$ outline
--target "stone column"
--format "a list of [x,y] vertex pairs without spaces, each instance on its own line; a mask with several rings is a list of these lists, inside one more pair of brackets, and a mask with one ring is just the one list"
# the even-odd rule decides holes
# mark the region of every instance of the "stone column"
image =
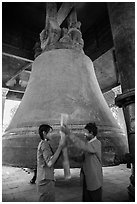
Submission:
[[[124,130],[124,131],[126,134],[125,136],[127,137],[127,129],[125,121],[124,113],[122,107],[119,108],[117,105],[117,113],[118,123],[120,123],[120,125]],[[121,86],[117,86],[119,87],[116,87],[112,89],[115,95],[114,100],[114,105],[115,103],[115,98],[120,95],[122,94]]]
[[131,200],[134,200],[134,196],[135,180],[135,129],[135,3],[133,2],[114,2],[112,3],[108,3],[107,2],[110,21],[112,32],[114,44],[117,63],[118,65],[118,69],[121,87],[122,89],[122,94],[121,94],[116,98],[115,102],[118,106],[123,108],[127,130],[128,137],[129,149],[131,155],[132,169],[132,174],[130,178],[131,183],[129,187],[128,186],[129,193]]
[[7,88],[2,88],[2,121],[3,123],[4,110],[5,102],[6,96],[8,92],[9,89]]

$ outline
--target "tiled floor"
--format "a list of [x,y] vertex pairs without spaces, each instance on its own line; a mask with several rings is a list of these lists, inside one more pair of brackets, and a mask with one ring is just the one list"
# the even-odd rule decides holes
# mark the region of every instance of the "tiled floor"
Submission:
[[[34,183],[33,185],[29,183],[30,179],[33,177],[33,173],[28,174],[23,170],[19,168],[2,166],[2,201],[5,202],[36,202],[38,201],[38,197],[36,189],[36,185]],[[126,168],[126,165],[118,165],[120,166],[110,167],[103,167],[104,182],[103,189],[103,202],[128,202],[128,195],[127,188],[129,184],[130,171],[131,170]],[[61,169],[57,169],[59,170],[55,170],[56,184],[56,202],[80,202],[81,200],[81,188],[79,180],[79,169],[71,169],[72,179],[69,181],[65,181],[63,177],[63,170]]]

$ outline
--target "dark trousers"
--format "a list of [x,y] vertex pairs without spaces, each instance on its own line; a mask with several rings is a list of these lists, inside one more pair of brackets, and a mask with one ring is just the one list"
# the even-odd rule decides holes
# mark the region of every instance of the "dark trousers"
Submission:
[[53,181],[46,181],[48,182],[42,185],[37,185],[37,189],[39,194],[39,202],[55,202],[55,182]]
[[101,187],[98,189],[93,191],[87,190],[85,178],[83,180],[83,190],[82,201],[85,202],[102,202],[102,188]]

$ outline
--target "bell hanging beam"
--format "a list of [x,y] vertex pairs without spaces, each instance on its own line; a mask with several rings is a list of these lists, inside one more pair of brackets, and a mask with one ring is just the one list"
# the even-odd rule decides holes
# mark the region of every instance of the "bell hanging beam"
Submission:
[[[81,138],[83,137],[83,127],[90,122],[95,122],[97,125],[99,130],[98,137],[101,140],[103,148],[102,149],[103,163],[108,165],[114,162],[109,160],[110,154],[121,156],[127,152],[128,152],[126,134],[123,130],[117,123],[110,110],[104,98],[95,75],[93,63],[89,57],[84,54],[83,48],[84,44],[80,30],[80,22],[77,22],[74,10],[73,9],[68,21],[68,28],[60,28],[60,27],[56,19],[49,19],[48,27],[42,31],[40,35],[42,52],[35,60],[32,65],[32,72],[24,95],[21,103],[3,137],[3,163],[15,166],[21,166],[30,168],[34,168],[36,165],[36,156],[37,146],[39,141],[38,128],[40,124],[46,123],[52,126],[54,130],[51,135],[51,145],[54,151],[57,147],[60,135],[59,134],[61,113],[64,113],[69,115],[68,125],[77,136]],[[68,154],[77,157],[82,153],[71,144],[68,144]],[[70,160],[70,167],[79,167],[79,164]],[[62,167],[62,160],[58,160],[56,167]],[[74,21],[70,21],[71,18]]]

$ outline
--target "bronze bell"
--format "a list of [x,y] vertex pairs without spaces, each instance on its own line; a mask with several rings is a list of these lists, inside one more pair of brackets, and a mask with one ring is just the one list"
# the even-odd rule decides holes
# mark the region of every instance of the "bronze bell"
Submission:
[[[127,145],[126,134],[117,123],[112,114],[105,100],[101,91],[95,75],[93,64],[90,58],[83,53],[83,42],[82,35],[80,31],[80,22],[77,22],[76,13],[74,7],[70,13],[71,6],[64,3],[61,8],[63,10],[65,5],[68,12],[70,12],[68,19],[68,28],[60,28],[61,23],[67,14],[60,19],[59,12],[56,11],[56,4],[47,3],[47,16],[45,29],[41,32],[40,37],[42,54],[38,53],[36,58],[32,65],[32,70],[26,90],[21,103],[3,137],[3,163],[12,165],[32,168],[36,166],[36,151],[39,140],[38,132],[38,128],[40,124],[46,123],[52,126],[54,130],[51,135],[51,145],[55,150],[59,139],[60,119],[62,113],[69,114],[69,119],[68,124],[74,133],[79,137],[83,137],[82,131],[84,126],[89,122],[96,122],[99,130],[98,137],[102,142],[103,163],[109,163],[108,155],[118,154],[120,156],[124,154],[128,151]],[[69,144],[68,149],[68,154],[78,157],[81,153],[71,144]],[[77,167],[80,165],[70,160],[70,167]],[[55,167],[62,167],[62,164],[59,159]]]
[[[7,163],[12,165],[21,166],[34,167],[36,162],[36,150],[39,140],[39,136],[37,135],[38,125],[45,123],[50,124],[54,130],[52,134],[52,142],[53,149],[55,149],[58,141],[61,113],[67,113],[70,119],[69,124],[70,128],[80,137],[82,136],[82,130],[85,124],[89,122],[96,122],[99,130],[98,136],[106,146],[103,145],[103,153],[109,152],[112,150],[119,155],[121,155],[127,152],[127,146],[126,135],[117,123],[112,114],[104,98],[99,86],[96,78],[92,61],[82,52],[72,49],[55,49],[44,52],[36,58],[32,66],[32,72],[24,95],[22,101],[9,126],[7,129],[7,133],[3,137],[3,163]],[[78,156],[78,151],[77,153],[71,144],[68,153]],[[71,161],[70,164],[73,167],[79,165]]]

